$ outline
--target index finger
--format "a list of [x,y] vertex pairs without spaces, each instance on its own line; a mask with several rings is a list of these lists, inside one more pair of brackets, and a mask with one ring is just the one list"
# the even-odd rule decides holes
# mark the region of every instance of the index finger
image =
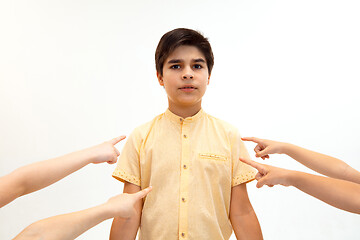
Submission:
[[255,161],[243,158],[240,157],[239,160],[246,164],[247,164],[255,168],[260,172],[260,171],[262,172],[264,170],[262,165],[259,163],[255,162]]
[[146,188],[134,194],[140,199],[143,198],[152,190],[152,186],[150,186]]
[[113,140],[108,141],[112,144],[115,145],[122,140],[126,138],[127,137],[123,135],[118,137],[111,139]]
[[251,141],[257,143],[261,143],[261,139],[254,137],[242,137],[241,139],[244,141]]

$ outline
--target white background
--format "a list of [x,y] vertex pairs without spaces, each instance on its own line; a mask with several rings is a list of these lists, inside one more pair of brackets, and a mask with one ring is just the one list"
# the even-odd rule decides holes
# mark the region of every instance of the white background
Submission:
[[[236,125],[243,136],[254,136],[289,142],[340,158],[359,170],[360,99],[358,83],[360,79],[360,5],[358,1],[307,0],[303,1],[175,1],[80,1],[15,0],[0,2],[0,177],[23,165],[54,157],[99,143],[122,134],[129,135],[134,128],[166,110],[167,104],[165,91],[158,85],[155,73],[154,52],[160,37],[166,32],[178,27],[186,27],[200,30],[211,42],[215,56],[215,65],[208,90],[203,100],[204,111]],[[358,239],[359,216],[333,208],[293,188],[280,187],[256,189],[254,181],[247,185],[251,201],[260,221],[265,239]],[[0,210],[0,239],[10,239],[32,222],[54,215],[80,210],[105,202],[108,198],[121,192],[123,184],[110,177],[115,165],[102,164],[88,166],[50,187],[18,199]],[[79,239],[107,239],[111,223],[109,219],[82,235]],[[288,157],[276,155],[266,162],[277,166],[311,172]],[[254,144],[247,143],[252,156]],[[124,142],[117,145],[121,151]]]

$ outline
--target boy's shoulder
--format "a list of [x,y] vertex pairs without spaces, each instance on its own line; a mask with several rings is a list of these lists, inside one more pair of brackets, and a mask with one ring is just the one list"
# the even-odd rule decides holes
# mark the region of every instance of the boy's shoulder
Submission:
[[217,117],[215,117],[209,114],[206,114],[208,119],[212,122],[217,126],[223,128],[225,130],[230,131],[228,132],[233,132],[237,133],[238,131],[237,127],[236,127],[228,122]]
[[135,135],[140,136],[145,134],[149,132],[152,127],[157,121],[163,117],[163,113],[158,115],[151,120],[144,123],[138,126],[133,130],[132,134]]

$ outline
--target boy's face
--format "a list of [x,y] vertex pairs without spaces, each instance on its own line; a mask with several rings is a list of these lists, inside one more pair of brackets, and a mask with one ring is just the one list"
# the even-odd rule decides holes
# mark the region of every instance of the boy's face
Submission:
[[161,86],[164,86],[168,96],[169,104],[169,108],[185,108],[189,107],[194,108],[198,107],[201,108],[201,100],[206,90],[210,78],[205,58],[201,51],[200,52],[196,46],[180,46],[174,50],[164,62],[162,77],[158,72],[157,74],[158,80]]

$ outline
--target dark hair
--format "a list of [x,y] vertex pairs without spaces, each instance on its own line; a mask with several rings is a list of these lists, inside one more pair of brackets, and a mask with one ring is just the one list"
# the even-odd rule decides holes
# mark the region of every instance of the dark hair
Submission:
[[184,45],[194,46],[198,48],[202,52],[205,57],[208,70],[210,76],[214,63],[214,58],[210,43],[207,38],[206,38],[200,33],[196,31],[191,29],[182,28],[178,28],[164,34],[160,40],[156,49],[155,56],[156,71],[162,76],[163,74],[163,70],[164,62],[173,51],[178,47]]

